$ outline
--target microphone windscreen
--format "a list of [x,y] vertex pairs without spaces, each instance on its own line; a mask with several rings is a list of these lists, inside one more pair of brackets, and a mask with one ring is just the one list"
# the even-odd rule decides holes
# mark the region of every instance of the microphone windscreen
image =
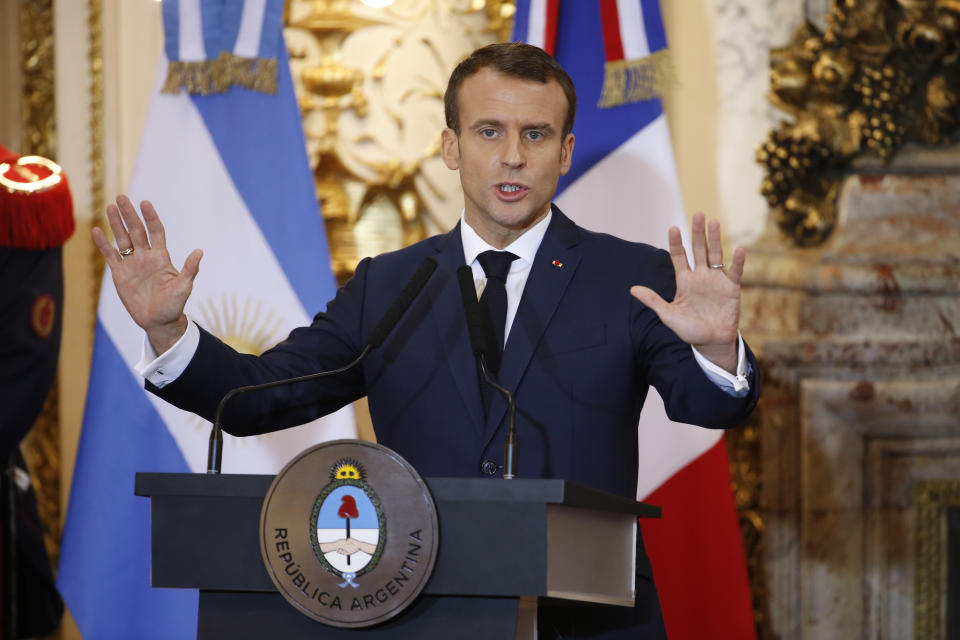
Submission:
[[379,322],[370,333],[368,343],[376,348],[382,344],[425,285],[437,267],[437,261],[431,257],[426,257],[392,304],[384,314]]

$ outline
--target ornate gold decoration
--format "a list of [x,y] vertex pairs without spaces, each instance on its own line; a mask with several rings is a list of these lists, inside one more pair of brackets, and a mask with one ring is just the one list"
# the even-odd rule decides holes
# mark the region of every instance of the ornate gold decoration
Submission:
[[23,154],[34,154],[52,158],[56,158],[55,91],[54,63],[53,0],[28,0],[20,3],[19,19],[21,51],[21,68],[23,84],[22,105],[21,111],[24,129]]
[[288,6],[286,34],[316,187],[327,231],[334,271],[340,283],[348,278],[361,257],[396,249],[422,239],[430,232],[445,228],[460,210],[459,183],[440,161],[439,131],[444,127],[442,97],[447,78],[458,60],[478,46],[509,36],[515,7],[505,0],[400,0],[385,9],[370,9],[357,0],[293,0]]
[[[24,148],[19,151],[49,157],[56,157],[54,34],[53,0],[30,0],[19,3],[19,19],[23,88],[21,109],[24,134]],[[47,398],[36,423],[23,441],[21,449],[31,474],[37,500],[39,517],[44,526],[44,540],[54,566],[56,566],[59,553],[60,527],[60,433],[57,390],[55,385]]]
[[277,81],[278,61],[273,59],[241,57],[228,52],[221,52],[217,59],[198,61],[169,61],[168,74],[161,92],[175,94],[183,87],[191,94],[208,95],[225,92],[234,85],[262,93],[275,94],[277,90]]
[[514,17],[516,12],[515,0],[472,0],[470,10],[476,12],[486,9],[487,29],[495,35],[498,41],[505,41],[509,40],[513,30]]
[[763,402],[755,410],[747,424],[739,429],[728,430],[725,434],[731,480],[747,564],[755,624],[759,638],[773,637],[769,615],[769,600],[765,581],[763,544],[764,522],[760,512],[761,474],[761,430],[763,422]]
[[791,116],[791,121],[780,123],[757,150],[757,160],[767,171],[760,190],[773,210],[780,229],[798,245],[807,246],[824,242],[836,223],[835,199],[841,179],[855,158],[872,155],[886,163],[907,141],[935,146],[956,140],[960,103],[960,3],[955,0],[832,0],[824,34],[809,23],[798,30],[789,46],[771,51],[771,102]]
[[[102,0],[88,0],[88,56],[90,75],[89,91],[90,95],[90,143],[91,200],[94,224],[104,229],[108,228],[105,211],[104,127],[104,95],[102,12]],[[91,261],[94,266],[94,287],[91,333],[93,333],[100,287],[105,267],[103,256],[92,243],[90,243]]]
[[946,508],[960,506],[960,480],[917,480],[913,486],[913,501],[915,512],[915,546],[914,627],[916,640],[935,640],[943,637],[943,613],[940,605],[947,598],[943,591],[946,584],[945,570],[947,555],[945,546],[944,525]]
[[619,60],[605,63],[605,75],[601,97],[598,106],[602,108],[609,108],[630,103],[661,97],[672,75],[672,63],[668,49],[662,49],[644,57],[632,60]]

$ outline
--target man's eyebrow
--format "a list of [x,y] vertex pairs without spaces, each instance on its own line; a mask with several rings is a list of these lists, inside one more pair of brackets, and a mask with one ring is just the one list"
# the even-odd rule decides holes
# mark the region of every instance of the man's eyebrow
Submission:
[[[470,129],[476,129],[489,126],[494,127],[503,127],[504,125],[501,121],[493,119],[483,119],[475,121],[471,126]],[[538,123],[533,123],[525,125],[521,128],[524,130],[540,130],[550,132],[554,131],[554,127],[548,122],[542,122]]]
[[502,122],[492,119],[482,119],[476,121],[472,124],[470,128],[475,129],[488,126],[499,127],[503,126]]

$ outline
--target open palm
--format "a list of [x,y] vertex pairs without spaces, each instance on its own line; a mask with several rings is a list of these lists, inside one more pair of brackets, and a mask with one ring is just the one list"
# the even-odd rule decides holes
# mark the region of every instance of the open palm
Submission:
[[190,254],[179,272],[173,265],[166,248],[164,228],[152,204],[147,201],[141,202],[142,221],[131,201],[125,196],[120,195],[116,204],[107,207],[107,218],[116,241],[116,248],[110,243],[102,229],[96,228],[92,231],[94,241],[110,268],[113,281],[121,301],[136,323],[146,331],[155,349],[161,353],[174,344],[186,329],[186,318],[182,312],[192,289],[193,282],[198,272],[202,252],[198,248]]
[[725,273],[719,222],[712,221],[707,231],[703,213],[694,215],[692,228],[693,268],[689,266],[678,228],[672,227],[669,232],[669,247],[676,274],[676,295],[669,303],[650,288],[638,285],[631,288],[631,293],[659,316],[660,320],[683,340],[697,348],[705,357],[728,371],[735,371],[737,360],[737,347],[740,304],[740,282],[745,261],[745,252],[741,247],[735,250],[732,262]]

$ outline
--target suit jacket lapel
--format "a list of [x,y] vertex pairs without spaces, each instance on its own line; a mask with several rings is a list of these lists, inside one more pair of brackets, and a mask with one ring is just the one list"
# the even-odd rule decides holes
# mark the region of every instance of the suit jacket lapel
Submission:
[[[578,266],[581,255],[578,249],[579,230],[554,204],[553,217],[535,258],[513,323],[505,345],[499,378],[501,384],[512,392],[516,392],[536,348],[571,280]],[[486,422],[486,437],[492,438],[505,413],[507,404],[498,396],[494,401]]]
[[479,385],[478,367],[470,342],[455,270],[465,263],[459,223],[454,229],[436,240],[438,268],[427,291],[433,301],[433,317],[436,324],[435,330],[446,356],[447,361],[470,420],[478,434],[483,433],[484,413]]

